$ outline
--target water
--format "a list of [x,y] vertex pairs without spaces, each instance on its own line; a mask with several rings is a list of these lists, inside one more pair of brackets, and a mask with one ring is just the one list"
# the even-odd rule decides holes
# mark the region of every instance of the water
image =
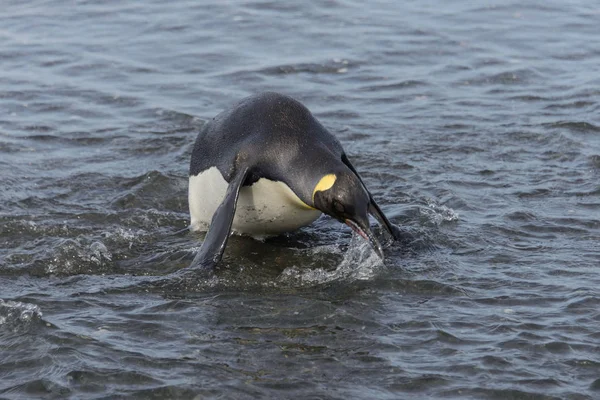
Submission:
[[[16,1],[3,1],[0,28],[0,398],[174,398],[319,398],[592,399],[600,397],[600,40],[598,4],[584,1],[514,2],[376,1],[269,2],[265,1],[102,2]],[[214,278],[185,274],[203,235],[173,234],[187,226],[187,169],[194,138],[203,122],[242,97],[265,90],[280,91],[301,100],[339,138],[387,215],[405,232],[401,241],[388,246],[384,265],[344,226],[325,217],[297,233],[261,242],[233,237]]]

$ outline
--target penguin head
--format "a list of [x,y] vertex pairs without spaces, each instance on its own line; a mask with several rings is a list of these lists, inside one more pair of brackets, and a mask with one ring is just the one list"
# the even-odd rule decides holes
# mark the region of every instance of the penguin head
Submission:
[[383,259],[383,252],[380,244],[370,229],[369,214],[371,210],[371,203],[370,196],[365,187],[354,173],[345,173],[330,174],[323,176],[315,187],[313,193],[313,201],[314,207],[326,214],[351,227],[356,232],[370,243],[375,252]]

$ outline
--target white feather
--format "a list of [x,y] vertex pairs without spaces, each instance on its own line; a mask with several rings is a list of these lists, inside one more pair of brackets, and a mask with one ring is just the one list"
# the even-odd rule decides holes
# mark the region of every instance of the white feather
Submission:
[[[251,186],[244,186],[240,190],[235,216],[233,221],[232,230],[237,233],[261,237],[292,231],[304,226],[308,225],[318,218],[321,212],[308,206],[284,183],[261,178]],[[228,184],[216,167],[211,167],[197,175],[189,177],[189,203],[191,223],[191,229],[195,231],[207,231],[214,213],[224,198]]]

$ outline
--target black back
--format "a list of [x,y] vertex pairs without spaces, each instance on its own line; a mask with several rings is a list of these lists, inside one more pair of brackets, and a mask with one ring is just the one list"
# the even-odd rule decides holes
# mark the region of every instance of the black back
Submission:
[[244,185],[250,185],[262,177],[272,180],[284,182],[307,204],[311,204],[312,192],[315,186],[324,175],[344,170],[349,171],[342,161],[343,151],[341,144],[313,116],[307,108],[297,101],[287,96],[271,92],[267,92],[246,98],[231,108],[221,113],[204,125],[195,142],[190,165],[190,175],[195,175],[215,165],[228,183],[240,168],[248,167],[248,173]]

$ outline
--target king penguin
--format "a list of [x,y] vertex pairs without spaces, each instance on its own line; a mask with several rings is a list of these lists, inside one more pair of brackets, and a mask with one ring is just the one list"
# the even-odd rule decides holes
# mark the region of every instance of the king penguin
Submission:
[[265,237],[295,230],[311,223],[324,213],[346,224],[368,241],[379,256],[383,258],[381,245],[371,231],[368,214],[372,214],[393,238],[398,239],[392,225],[377,204],[348,158],[339,142],[311,113],[304,105],[288,96],[272,92],[266,92],[246,98],[218,115],[204,125],[198,135],[192,151],[189,174],[189,190],[188,197],[192,231],[209,231],[192,265],[211,269],[221,260],[230,232],[257,237]]

